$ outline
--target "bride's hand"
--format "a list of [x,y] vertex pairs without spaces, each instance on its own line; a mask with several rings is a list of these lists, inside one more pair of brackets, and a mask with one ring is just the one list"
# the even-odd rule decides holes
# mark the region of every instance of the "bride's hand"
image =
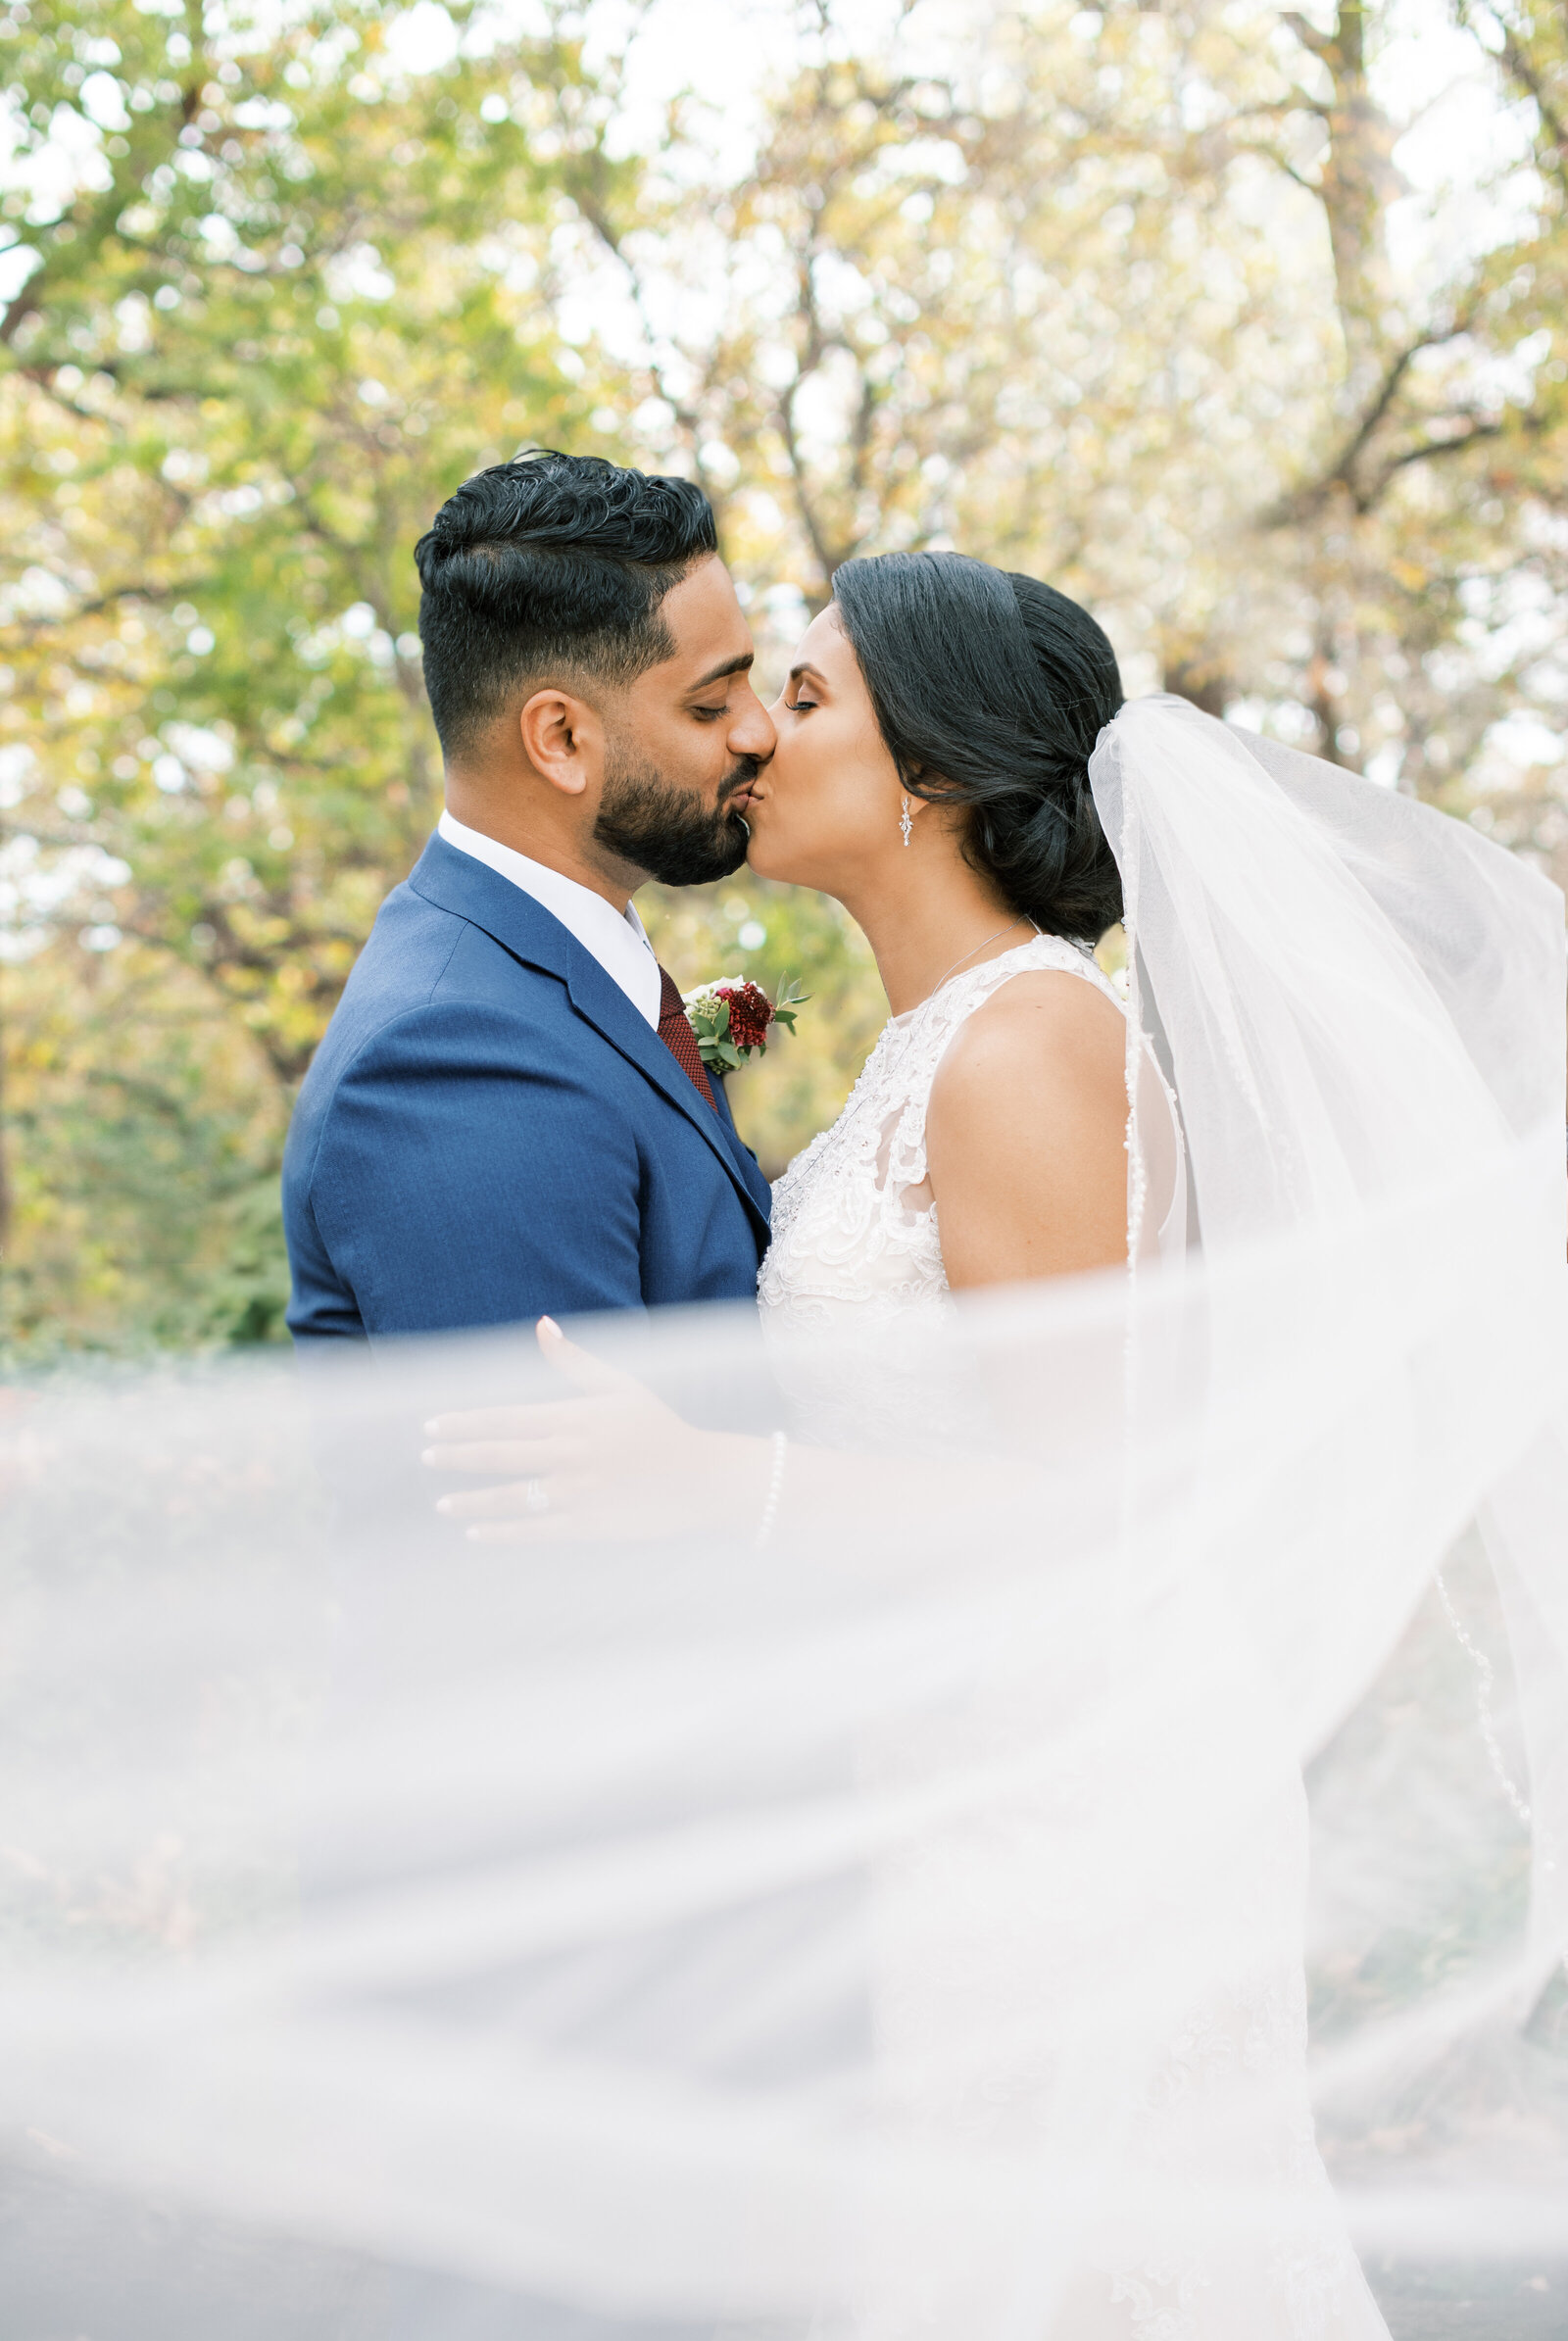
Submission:
[[768,1466],[768,1443],[759,1439],[695,1429],[628,1374],[607,1367],[568,1341],[548,1316],[535,1329],[544,1359],[578,1394],[558,1400],[436,1416],[424,1428],[434,1442],[421,1458],[433,1470],[499,1478],[502,1484],[441,1497],[435,1508],[445,1516],[467,1524],[472,1541],[549,1543],[667,1534],[742,1520],[758,1503]]

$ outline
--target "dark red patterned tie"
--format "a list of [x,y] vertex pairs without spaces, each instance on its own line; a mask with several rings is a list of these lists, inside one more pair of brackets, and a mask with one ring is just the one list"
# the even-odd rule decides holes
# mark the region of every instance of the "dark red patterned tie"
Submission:
[[659,1035],[710,1108],[716,1111],[716,1105],[707,1072],[702,1060],[696,1035],[686,1014],[678,990],[669,974],[661,967],[662,989]]

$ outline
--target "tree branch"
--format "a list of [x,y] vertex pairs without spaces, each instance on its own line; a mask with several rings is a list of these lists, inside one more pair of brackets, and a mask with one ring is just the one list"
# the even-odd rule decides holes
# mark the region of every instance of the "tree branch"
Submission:
[[46,263],[34,271],[8,306],[4,318],[0,320],[0,346],[9,347],[24,321],[29,317],[39,313],[40,305],[36,296],[44,285],[48,272]]
[[1282,12],[1281,21],[1305,48],[1333,70],[1340,57],[1340,44],[1335,35],[1322,32],[1296,10]]
[[[1388,415],[1414,360],[1425,349],[1442,347],[1469,330],[1474,312],[1472,306],[1444,330],[1423,332],[1395,354],[1364,412],[1329,464],[1315,479],[1291,492],[1260,515],[1260,525],[1271,529],[1299,522],[1316,512],[1337,486],[1348,490],[1359,511],[1368,511],[1397,464],[1386,465],[1375,491],[1364,497],[1354,477],[1359,460]],[[1399,459],[1399,463],[1421,460],[1421,453],[1412,452]],[[1446,449],[1449,441],[1431,442],[1431,453]]]
[[1363,496],[1356,498],[1356,510],[1361,512],[1369,512],[1393,477],[1401,469],[1417,463],[1434,461],[1465,451],[1478,442],[1495,439],[1504,435],[1505,424],[1494,421],[1475,421],[1467,430],[1440,439],[1427,439],[1392,458],[1381,468],[1374,483]]
[[[1502,58],[1509,71],[1535,104],[1542,122],[1560,156],[1568,162],[1568,124],[1546,93],[1543,77],[1510,26],[1494,10],[1486,11],[1500,34]],[[1473,30],[1473,12],[1467,0],[1459,0],[1458,15],[1461,23]]]
[[776,411],[777,420],[790,467],[798,509],[821,575],[825,592],[830,591],[833,572],[837,565],[815,512],[795,428],[794,404],[803,376],[799,375],[780,399]]
[[0,639],[8,632],[18,632],[29,641],[41,631],[73,623],[81,618],[101,614],[124,601],[135,600],[164,603],[201,593],[212,579],[195,581],[185,580],[177,584],[162,585],[135,582],[106,589],[94,598],[56,617],[43,616],[16,619],[0,629]]
[[715,506],[721,501],[700,452],[703,444],[702,418],[699,413],[673,391],[664,367],[657,353],[657,339],[648,310],[646,291],[639,271],[597,194],[577,193],[574,198],[580,215],[624,271],[645,341],[648,369],[660,397],[668,405],[686,440],[697,480]]

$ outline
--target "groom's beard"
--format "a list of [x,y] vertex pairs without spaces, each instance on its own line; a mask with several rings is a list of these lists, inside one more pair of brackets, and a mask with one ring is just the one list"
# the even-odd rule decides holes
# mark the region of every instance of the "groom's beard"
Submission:
[[608,770],[594,832],[596,842],[660,883],[676,886],[707,884],[732,874],[745,860],[750,832],[732,799],[758,776],[760,759],[744,756],[722,783],[715,807],[667,781],[655,770],[617,765]]

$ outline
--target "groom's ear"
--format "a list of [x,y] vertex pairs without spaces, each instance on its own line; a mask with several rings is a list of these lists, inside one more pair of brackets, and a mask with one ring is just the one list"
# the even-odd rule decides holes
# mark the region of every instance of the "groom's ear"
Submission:
[[599,713],[585,701],[561,688],[552,685],[534,693],[522,707],[518,718],[522,749],[527,760],[546,781],[565,795],[580,795],[596,786],[603,772],[604,729]]

